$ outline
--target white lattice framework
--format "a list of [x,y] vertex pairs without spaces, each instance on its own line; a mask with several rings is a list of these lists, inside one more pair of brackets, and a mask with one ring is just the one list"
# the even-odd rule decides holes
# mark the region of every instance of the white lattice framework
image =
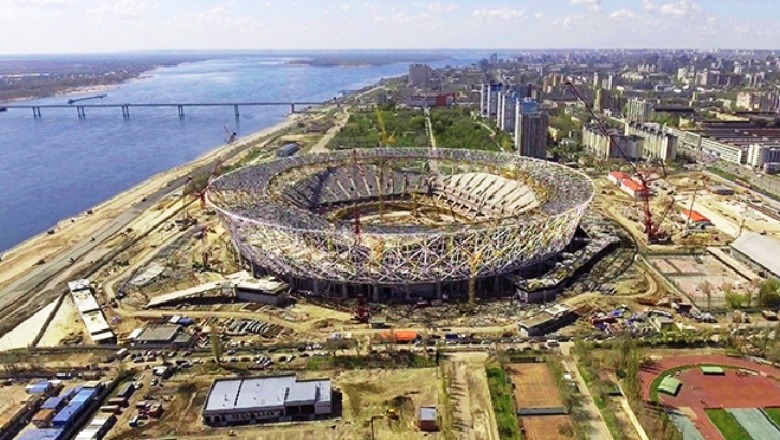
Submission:
[[[509,272],[549,258],[559,252],[570,242],[593,195],[593,184],[585,174],[558,164],[509,154],[466,150],[439,150],[398,148],[343,151],[285,158],[239,170],[218,179],[211,185],[208,201],[219,213],[240,252],[259,266],[275,273],[301,278],[343,283],[388,284],[412,284],[457,281]],[[476,222],[433,226],[412,225],[404,226],[365,225],[358,236],[352,223],[348,221],[327,222],[310,200],[299,196],[302,179],[324,179],[323,175],[339,173],[345,167],[353,170],[380,169],[387,171],[372,174],[377,186],[359,172],[330,188],[318,187],[309,194],[310,198],[322,199],[327,191],[373,196],[394,184],[389,176],[410,173],[416,184],[403,184],[406,192],[424,192],[424,182],[430,182],[434,169],[442,176],[474,172],[510,176],[527,184],[537,196],[538,206],[533,210],[516,215],[510,213],[502,217],[491,216]],[[350,200],[338,200],[342,205]]]

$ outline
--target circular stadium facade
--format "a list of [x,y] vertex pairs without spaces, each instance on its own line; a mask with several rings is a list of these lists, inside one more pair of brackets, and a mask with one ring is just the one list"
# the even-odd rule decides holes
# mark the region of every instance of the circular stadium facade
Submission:
[[593,182],[580,172],[558,164],[504,153],[445,149],[378,148],[293,156],[243,168],[212,181],[207,201],[218,211],[240,255],[251,262],[254,269],[281,277],[298,288],[320,293],[372,292],[375,300],[385,291],[441,292],[441,284],[456,285],[472,278],[479,279],[507,274],[545,261],[559,254],[570,242],[593,195]]

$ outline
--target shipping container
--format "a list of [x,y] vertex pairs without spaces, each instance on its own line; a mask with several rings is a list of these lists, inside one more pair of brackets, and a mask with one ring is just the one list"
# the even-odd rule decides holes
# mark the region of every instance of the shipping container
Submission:
[[116,397],[108,399],[107,403],[111,405],[116,405],[124,407],[128,405],[128,401],[126,398],[120,397]]
[[50,397],[42,404],[41,409],[48,409],[59,410],[66,403],[66,399],[62,396],[57,397]]

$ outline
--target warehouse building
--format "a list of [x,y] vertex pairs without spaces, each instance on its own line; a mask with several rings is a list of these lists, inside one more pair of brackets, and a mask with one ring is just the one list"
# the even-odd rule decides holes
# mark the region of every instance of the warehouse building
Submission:
[[330,379],[310,380],[300,380],[294,374],[277,376],[224,379],[215,381],[210,390],[202,412],[204,423],[214,426],[240,425],[297,420],[310,420],[331,415],[333,411],[333,395]]
[[554,332],[561,328],[573,323],[577,320],[578,316],[576,312],[560,304],[557,304],[541,311],[534,316],[523,319],[518,324],[519,328],[526,331],[529,337],[539,336]]
[[264,304],[278,306],[284,303],[290,290],[289,285],[272,277],[269,276],[254,280],[246,280],[237,282],[234,287],[234,291],[237,298],[244,301]]
[[131,345],[138,348],[169,348],[182,349],[191,347],[194,342],[194,336],[188,332],[184,331],[182,326],[174,324],[165,324],[161,325],[150,325],[140,331],[136,331],[132,338]]
[[777,257],[780,253],[780,240],[772,236],[756,232],[748,232],[743,234],[731,244],[731,253],[733,257],[745,263],[754,269],[764,278],[773,277],[780,278],[780,261]]
[[79,279],[68,283],[69,289],[75,305],[80,315],[93,342],[98,344],[103,343],[111,343],[116,342],[116,338],[104,316],[100,306],[94,296],[88,279]]

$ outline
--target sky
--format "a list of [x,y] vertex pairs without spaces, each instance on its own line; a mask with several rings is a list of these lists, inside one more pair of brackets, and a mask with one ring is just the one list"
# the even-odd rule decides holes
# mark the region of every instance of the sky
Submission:
[[574,48],[715,48],[780,49],[780,0],[521,0],[507,1],[453,0],[446,1],[367,0],[0,0],[0,54],[77,53],[193,49],[424,49],[451,48],[500,49]]

